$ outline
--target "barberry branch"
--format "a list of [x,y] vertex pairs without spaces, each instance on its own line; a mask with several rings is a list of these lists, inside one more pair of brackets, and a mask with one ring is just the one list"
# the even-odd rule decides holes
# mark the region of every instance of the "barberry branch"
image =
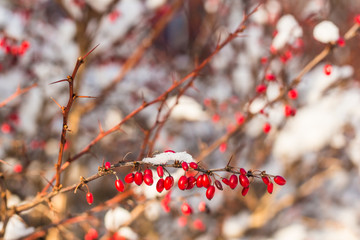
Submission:
[[37,86],[37,84],[32,84],[31,86],[24,88],[22,88],[18,87],[14,93],[10,96],[1,102],[0,103],[0,108],[4,107],[6,105],[11,101],[17,97],[27,92],[31,89]]

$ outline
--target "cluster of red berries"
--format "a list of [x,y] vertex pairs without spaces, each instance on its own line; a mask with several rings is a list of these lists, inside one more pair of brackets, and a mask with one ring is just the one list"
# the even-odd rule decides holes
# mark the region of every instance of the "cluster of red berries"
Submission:
[[27,41],[26,40],[22,41],[20,45],[17,45],[12,43],[11,44],[9,39],[5,37],[4,37],[0,39],[0,48],[1,48],[6,52],[4,53],[10,54],[15,56],[19,56],[24,55],[29,48],[30,47],[30,43]]
[[[227,185],[232,189],[235,189],[238,184],[242,186],[242,195],[245,196],[249,189],[251,181],[248,179],[261,178],[268,187],[268,192],[272,194],[273,184],[270,177],[273,177],[274,182],[280,185],[284,185],[286,182],[284,178],[280,176],[272,176],[267,174],[263,171],[247,171],[240,167],[238,175],[234,173],[228,178],[222,178],[222,182],[216,179],[214,173],[209,170],[201,169],[197,163],[193,162],[188,163],[184,161],[182,162],[175,162],[174,167],[181,167],[186,173],[191,169],[194,171],[198,171],[199,176],[194,175],[186,176],[185,174],[180,177],[177,185],[180,190],[189,190],[195,187],[200,188],[206,188],[206,197],[209,201],[214,197],[216,189],[223,191],[223,188],[222,183]],[[154,182],[152,169],[146,168],[143,173],[140,171],[130,173],[126,175],[124,181],[129,184],[134,183],[139,186],[144,183],[149,186],[153,185]],[[174,185],[174,179],[170,174],[165,177],[164,174],[164,167],[160,165],[156,168],[159,179],[156,184],[156,189],[160,194],[164,190],[170,190]],[[116,175],[115,187],[118,191],[123,192],[125,187],[123,182],[118,178],[114,171],[115,177]],[[88,204],[93,204],[93,195],[89,190],[86,196]],[[111,166],[110,162],[106,162],[103,168],[98,168],[107,171],[111,171]],[[228,170],[234,171],[232,168]]]

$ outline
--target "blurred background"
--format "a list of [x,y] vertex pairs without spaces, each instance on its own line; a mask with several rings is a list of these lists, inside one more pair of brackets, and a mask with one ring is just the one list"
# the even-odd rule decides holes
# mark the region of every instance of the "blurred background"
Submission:
[[[80,176],[87,177],[97,173],[104,160],[113,164],[124,159],[133,161],[169,149],[179,152],[185,151],[195,158],[202,156],[201,166],[208,168],[222,168],[232,157],[231,165],[283,176],[288,181],[284,187],[275,186],[273,194],[268,194],[264,182],[254,178],[247,196],[242,196],[240,187],[216,192],[213,200],[206,200],[204,188],[182,192],[176,188],[171,192],[170,211],[165,211],[162,206],[165,193],[158,194],[154,187],[130,185],[123,194],[114,189],[115,176],[109,175],[88,183],[95,200],[90,207],[85,200],[86,189],[57,195],[50,203],[43,203],[10,220],[5,233],[5,239],[13,239],[45,229],[41,239],[83,239],[90,229],[96,229],[99,239],[272,239],[280,240],[360,239],[360,190],[359,186],[360,148],[360,36],[358,31],[352,39],[344,40],[345,33],[356,23],[355,18],[360,12],[358,1],[319,0],[307,1],[271,0],[267,1],[193,0],[189,1],[171,0],[3,0],[0,4],[0,103],[11,96],[18,90],[37,84],[0,108],[0,171],[4,174],[8,207],[31,202],[55,174],[62,123],[61,111],[52,98],[62,106],[66,105],[69,97],[67,82],[49,84],[71,75],[77,59],[99,44],[78,71],[75,81],[75,90],[78,95],[92,96],[96,99],[77,98],[70,112],[66,147],[63,162],[78,154],[99,135],[99,123],[105,131],[112,128],[143,103],[152,101],[190,73],[215,50],[218,43],[223,41],[238,28],[245,16],[261,4],[245,23],[246,29],[222,48],[198,74],[189,88],[184,84],[169,93],[165,102],[151,105],[123,122],[121,129],[101,139],[85,154],[72,163],[61,176],[64,187],[79,183]],[[333,22],[339,30],[339,38],[325,58],[304,75],[296,87],[298,98],[294,100],[282,95],[306,65],[329,45],[313,38],[314,26],[325,20]],[[185,217],[180,208],[185,200],[193,209],[193,214]],[[295,117],[284,116],[285,104],[296,110]],[[121,180],[132,168],[116,168],[117,175]],[[262,131],[264,123],[270,123],[271,129],[268,135]],[[239,128],[239,116],[251,117]],[[326,64],[333,66],[330,74],[323,73]],[[266,86],[265,92],[256,91],[258,85]],[[176,177],[184,173],[167,169]],[[225,142],[220,142],[219,137],[229,136]],[[208,210],[198,209],[205,202]],[[227,173],[218,173],[223,177],[228,177]],[[90,211],[98,205],[99,211]],[[276,78],[269,81],[269,74]],[[105,201],[115,198],[111,204]]]

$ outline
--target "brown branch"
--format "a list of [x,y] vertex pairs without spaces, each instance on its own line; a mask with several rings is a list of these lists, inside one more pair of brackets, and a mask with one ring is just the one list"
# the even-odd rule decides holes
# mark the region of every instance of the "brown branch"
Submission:
[[[65,170],[70,164],[72,162],[78,159],[82,156],[89,152],[90,150],[95,144],[108,135],[117,131],[120,130],[122,125],[137,114],[147,107],[156,103],[160,102],[173,91],[190,79],[197,77],[202,69],[206,66],[219,51],[233,40],[238,37],[239,34],[243,32],[246,28],[245,24],[249,17],[257,10],[260,5],[259,4],[256,8],[247,15],[245,15],[243,20],[238,27],[234,32],[229,34],[227,38],[219,45],[217,45],[214,51],[194,69],[194,70],[179,81],[174,82],[166,91],[155,99],[149,102],[143,102],[141,106],[134,110],[124,118],[122,120],[119,124],[108,130],[104,132],[100,132],[93,140],[78,153],[74,156],[68,159],[67,165],[66,163],[59,169],[59,173]],[[44,188],[41,193],[44,194],[51,185],[55,179],[54,176]]]
[[4,107],[4,106],[17,97],[27,92],[31,89],[37,86],[37,84],[34,84],[30,86],[22,89],[18,87],[16,91],[10,96],[6,99],[1,102],[0,103],[0,108]]
[[[77,97],[76,93],[74,91],[74,83],[76,75],[80,67],[84,62],[85,59],[98,45],[92,49],[84,56],[78,58],[74,68],[71,76],[67,76],[67,81],[69,85],[69,97],[67,105],[65,107],[61,107],[62,111],[63,119],[62,130],[60,142],[59,152],[57,164],[55,165],[56,171],[56,182],[54,190],[57,190],[61,188],[60,178],[62,159],[65,145],[66,141],[66,134],[68,130],[69,132],[68,125],[68,119],[69,113],[74,102]],[[59,80],[62,81],[64,80]]]

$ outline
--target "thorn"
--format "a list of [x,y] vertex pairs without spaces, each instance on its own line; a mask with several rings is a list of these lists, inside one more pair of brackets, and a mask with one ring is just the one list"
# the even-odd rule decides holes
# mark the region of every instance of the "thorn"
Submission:
[[227,164],[227,168],[228,167],[233,158],[233,155],[232,155],[229,160]]
[[92,52],[101,44],[97,44],[94,48],[89,51],[85,56],[81,57],[81,60],[79,61],[82,61]]
[[54,98],[50,97],[57,105],[62,111],[64,111],[64,107],[61,106]]
[[103,133],[104,131],[101,124],[100,120],[98,120],[98,122],[100,133]]
[[68,79],[61,79],[63,80],[56,81],[49,84],[50,85],[57,83],[63,82],[67,81],[65,82],[68,82]]
[[125,158],[133,152],[129,152],[127,153],[126,153],[122,160],[123,161],[125,161]]
[[88,96],[76,96],[76,98],[96,98],[98,97]]

